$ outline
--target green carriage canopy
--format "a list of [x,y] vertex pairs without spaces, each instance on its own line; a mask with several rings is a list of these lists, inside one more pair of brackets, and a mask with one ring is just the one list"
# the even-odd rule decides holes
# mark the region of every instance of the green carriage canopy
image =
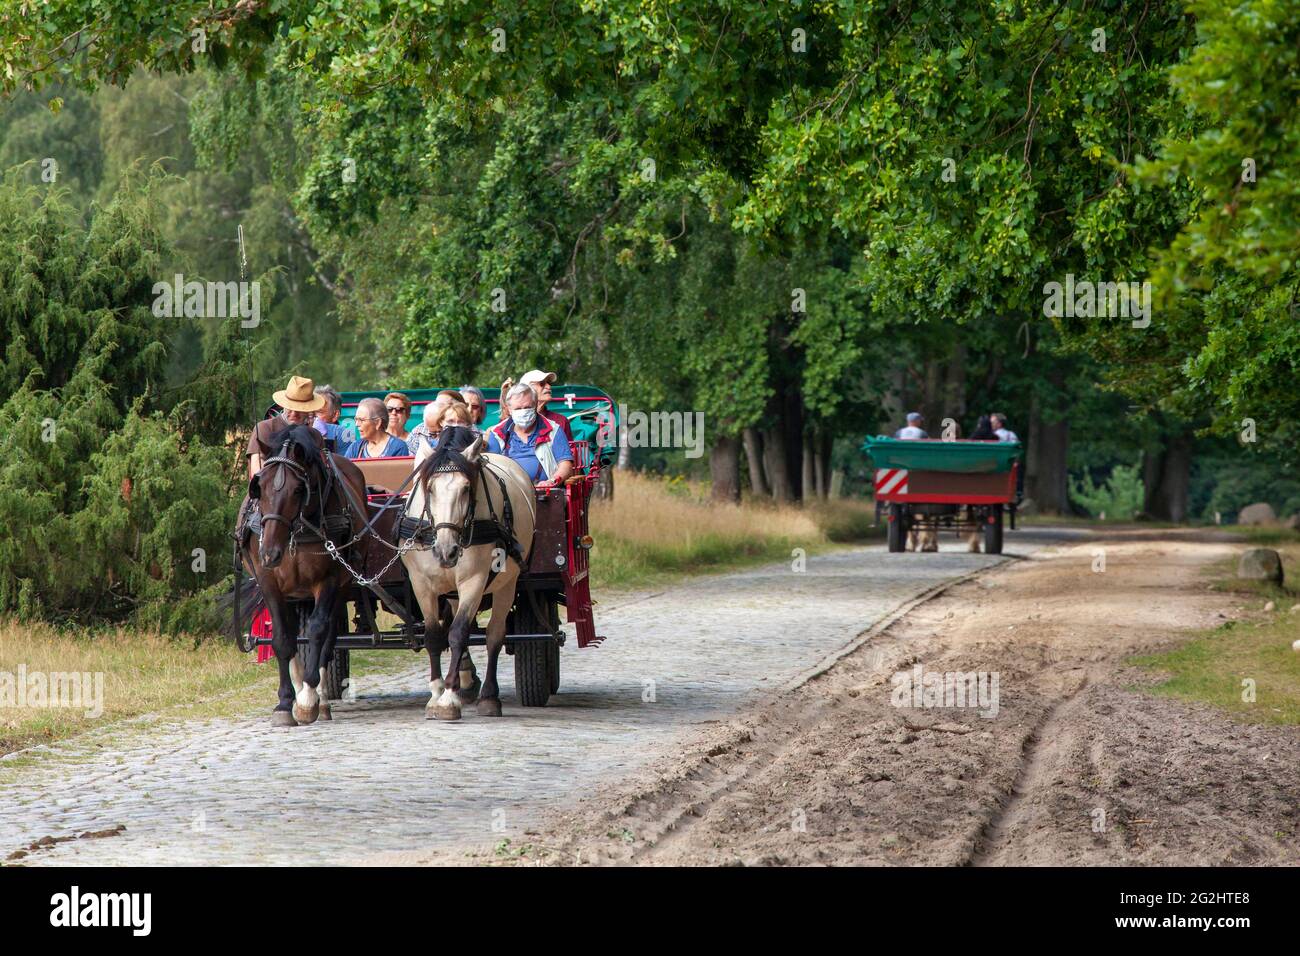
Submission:
[[910,440],[876,436],[868,438],[862,447],[877,468],[893,468],[910,470],[967,473],[1006,473],[1021,456],[1023,446],[1018,442],[1005,442],[958,440],[949,441],[932,439]]
[[[607,443],[600,450],[601,459],[608,464],[615,456],[618,431],[618,409],[612,398],[601,389],[588,385],[557,384],[552,385],[552,397],[547,411],[563,415],[569,419],[575,441],[589,441],[593,456],[603,436]],[[423,388],[341,392],[343,405],[338,424],[355,439],[355,410],[358,403],[365,398],[383,399],[391,391],[401,392],[411,401],[412,411],[407,427],[413,427],[421,422],[425,405],[432,401],[443,388]],[[489,428],[500,422],[500,387],[480,387],[488,410],[482,427]],[[601,436],[602,424],[606,431]]]

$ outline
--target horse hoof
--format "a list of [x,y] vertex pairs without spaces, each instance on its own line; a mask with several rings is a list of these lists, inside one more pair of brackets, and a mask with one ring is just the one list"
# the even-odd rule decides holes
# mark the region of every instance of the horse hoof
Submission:
[[319,718],[318,719],[322,721],[332,721],[332,715],[330,707],[327,705],[322,704],[320,708]]
[[482,681],[475,677],[474,682],[467,687],[463,687],[457,691],[457,695],[462,703],[468,704],[477,700],[482,686]]
[[309,710],[302,709],[296,702],[292,710],[292,715],[300,724],[310,724],[315,722],[318,718],[320,710],[319,703]]
[[298,725],[297,721],[289,711],[275,710],[272,715],[271,722],[272,727],[294,727]]
[[426,709],[426,718],[435,719],[446,721],[452,721],[461,719],[461,708],[450,705],[435,705]]
[[477,711],[478,715],[486,717],[500,717],[502,714],[502,706],[499,698],[479,698],[477,705]]

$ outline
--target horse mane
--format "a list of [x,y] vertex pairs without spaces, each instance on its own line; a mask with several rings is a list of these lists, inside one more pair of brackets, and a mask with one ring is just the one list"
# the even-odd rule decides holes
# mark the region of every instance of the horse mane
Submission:
[[462,453],[480,437],[471,429],[463,426],[449,426],[440,433],[438,441],[429,456],[422,461],[417,472],[419,480],[427,492],[427,481],[433,474],[444,471],[458,471],[472,480],[475,473],[475,465],[467,460]]
[[273,457],[280,454],[280,450],[286,442],[293,448],[301,450],[304,461],[308,468],[315,469],[320,467],[320,447],[316,442],[314,429],[306,425],[290,425],[273,433],[269,438],[267,443],[273,450]]

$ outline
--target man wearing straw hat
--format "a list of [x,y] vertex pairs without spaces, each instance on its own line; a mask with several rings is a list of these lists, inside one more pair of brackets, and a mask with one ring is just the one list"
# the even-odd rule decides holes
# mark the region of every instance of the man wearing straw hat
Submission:
[[[275,450],[270,447],[269,440],[276,432],[293,425],[311,425],[315,413],[325,407],[326,401],[325,396],[315,394],[313,379],[293,375],[285,389],[274,392],[273,401],[283,409],[277,416],[261,420],[254,428],[247,445],[248,471],[250,479],[261,470],[263,461],[274,455]],[[313,429],[319,444],[324,448],[323,437]]]

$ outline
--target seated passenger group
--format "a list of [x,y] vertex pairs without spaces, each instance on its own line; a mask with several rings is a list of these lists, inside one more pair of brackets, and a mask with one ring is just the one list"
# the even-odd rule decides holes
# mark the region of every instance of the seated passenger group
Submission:
[[[510,457],[540,486],[560,485],[574,473],[571,424],[565,416],[547,410],[556,374],[534,369],[522,376],[518,385],[508,378],[503,384],[501,421],[485,431],[486,403],[482,391],[472,386],[442,390],[423,407],[422,423],[407,431],[412,406],[408,395],[390,391],[383,400],[368,398],[359,401],[354,415],[358,436],[354,441],[338,422],[342,411],[342,395],[329,385],[317,387],[308,379],[295,377],[287,390],[274,395],[286,412],[262,424],[262,431],[305,420],[322,436],[322,444],[356,460],[414,455],[419,460],[435,446],[445,427],[462,426],[487,437],[487,451]],[[261,459],[270,453],[256,430],[249,444],[250,474],[255,474]]]

